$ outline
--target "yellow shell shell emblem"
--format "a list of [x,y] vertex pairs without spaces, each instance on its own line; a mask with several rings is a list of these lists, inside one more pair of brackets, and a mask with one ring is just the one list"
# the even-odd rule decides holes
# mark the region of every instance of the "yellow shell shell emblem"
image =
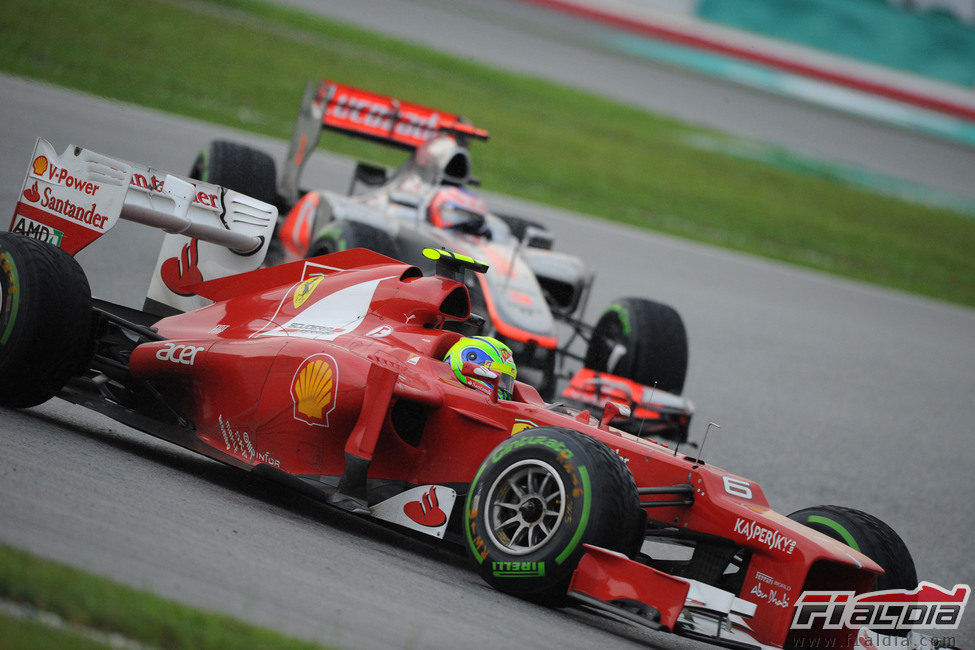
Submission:
[[300,308],[314,292],[318,285],[324,278],[324,276],[319,275],[304,281],[296,287],[293,297],[293,305],[295,309]]
[[292,383],[291,392],[294,404],[294,418],[312,425],[328,427],[328,414],[335,408],[338,379],[338,370],[334,358],[326,354],[317,354],[307,358],[299,365]]

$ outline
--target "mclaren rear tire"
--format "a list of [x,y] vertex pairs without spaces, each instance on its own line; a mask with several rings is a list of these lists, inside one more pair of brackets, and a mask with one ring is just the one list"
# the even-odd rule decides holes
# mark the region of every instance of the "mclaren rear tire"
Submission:
[[90,289],[85,273],[74,258],[56,246],[31,238],[9,233],[0,233],[0,389],[0,405],[15,408],[26,408],[45,402],[62,388],[69,378],[85,372],[94,350],[93,314]]
[[276,167],[273,158],[264,152],[242,144],[221,140],[217,140],[212,142],[197,155],[189,174],[190,178],[219,185],[276,206],[280,207],[276,190]]
[[399,254],[394,238],[387,232],[369,225],[349,220],[334,220],[326,225],[317,235],[309,248],[308,258],[355,248],[365,248],[398,260]]
[[641,298],[628,297],[617,300],[606,309],[595,325],[587,350],[584,363],[587,368],[616,375],[675,394],[681,394],[685,383],[688,361],[688,346],[686,330],[678,312],[668,305]]
[[477,570],[486,582],[501,591],[550,605],[558,605],[564,601],[569,580],[585,551],[584,544],[591,544],[635,556],[644,538],[645,521],[632,475],[616,454],[599,441],[569,429],[543,426],[516,434],[495,448],[481,465],[471,485],[465,507],[465,532],[468,549]]

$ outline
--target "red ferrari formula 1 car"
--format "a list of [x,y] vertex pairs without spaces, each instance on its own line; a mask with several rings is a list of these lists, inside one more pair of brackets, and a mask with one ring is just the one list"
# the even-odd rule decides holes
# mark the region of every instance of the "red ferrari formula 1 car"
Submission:
[[[510,400],[499,399],[499,376],[484,366],[464,364],[462,374],[486,382],[487,391],[471,390],[442,358],[462,335],[444,326],[469,319],[471,305],[466,276],[486,270],[479,262],[444,250],[426,249],[434,272],[360,248],[259,269],[275,224],[274,207],[221,187],[186,180],[72,146],[61,154],[39,139],[8,233],[0,234],[0,403],[8,407],[29,407],[56,395],[208,457],[311,491],[336,507],[462,544],[477,572],[498,590],[545,603],[579,606],[630,623],[737,648],[866,645],[872,637],[809,595],[886,589],[910,595],[917,582],[913,562],[901,539],[884,523],[858,510],[826,505],[783,516],[773,511],[758,483],[611,426],[627,408],[610,399],[598,416],[543,401],[530,384],[515,382]],[[146,305],[168,307],[168,317],[92,299],[85,275],[71,255],[109,230],[120,217],[183,234],[168,234],[153,274]]]
[[[591,327],[582,321],[593,276],[580,259],[552,250],[553,236],[538,224],[514,216],[493,214],[475,190],[469,144],[487,139],[489,134],[453,114],[326,80],[307,87],[279,180],[274,160],[265,153],[237,143],[222,141],[211,142],[194,162],[189,176],[237,190],[276,205],[283,216],[269,252],[269,263],[295,260],[357,247],[367,248],[432,272],[435,264],[420,253],[427,247],[445,248],[491,263],[488,271],[468,279],[473,311],[485,321],[455,327],[501,339],[513,350],[521,378],[534,386],[548,400],[556,394],[559,379],[569,380],[559,399],[599,413],[608,399],[630,407],[631,416],[617,424],[634,434],[686,441],[693,405],[681,396],[687,370],[687,337],[681,317],[672,307],[645,298],[627,297],[615,301]],[[347,192],[299,189],[299,178],[325,129],[411,152],[407,160],[396,172],[359,161]],[[579,339],[588,342],[585,351],[569,351]],[[570,373],[570,365],[583,369]]]

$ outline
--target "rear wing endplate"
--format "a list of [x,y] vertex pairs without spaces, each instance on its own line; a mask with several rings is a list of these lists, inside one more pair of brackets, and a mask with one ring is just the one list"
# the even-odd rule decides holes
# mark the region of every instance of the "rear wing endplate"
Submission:
[[185,311],[203,306],[209,302],[185,289],[189,284],[257,269],[264,259],[276,222],[277,208],[242,194],[216,185],[194,181],[71,145],[61,155],[45,139],[38,138],[8,230],[47,241],[74,255],[105,234],[122,219],[159,228],[167,232],[147,293],[147,305],[167,306],[153,311]]
[[317,86],[310,82],[306,86],[278,190],[283,197],[293,204],[299,197],[298,181],[305,162],[317,146],[323,128],[413,151],[437,135],[445,133],[461,141],[472,139],[488,140],[489,133],[466,122],[461,116],[323,79]]

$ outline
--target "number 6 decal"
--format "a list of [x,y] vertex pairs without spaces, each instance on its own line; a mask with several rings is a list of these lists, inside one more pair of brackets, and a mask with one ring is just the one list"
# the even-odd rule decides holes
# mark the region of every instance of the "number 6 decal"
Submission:
[[731,495],[746,499],[752,499],[753,495],[752,490],[750,486],[750,482],[745,480],[733,478],[728,476],[723,477],[724,488],[726,492]]

